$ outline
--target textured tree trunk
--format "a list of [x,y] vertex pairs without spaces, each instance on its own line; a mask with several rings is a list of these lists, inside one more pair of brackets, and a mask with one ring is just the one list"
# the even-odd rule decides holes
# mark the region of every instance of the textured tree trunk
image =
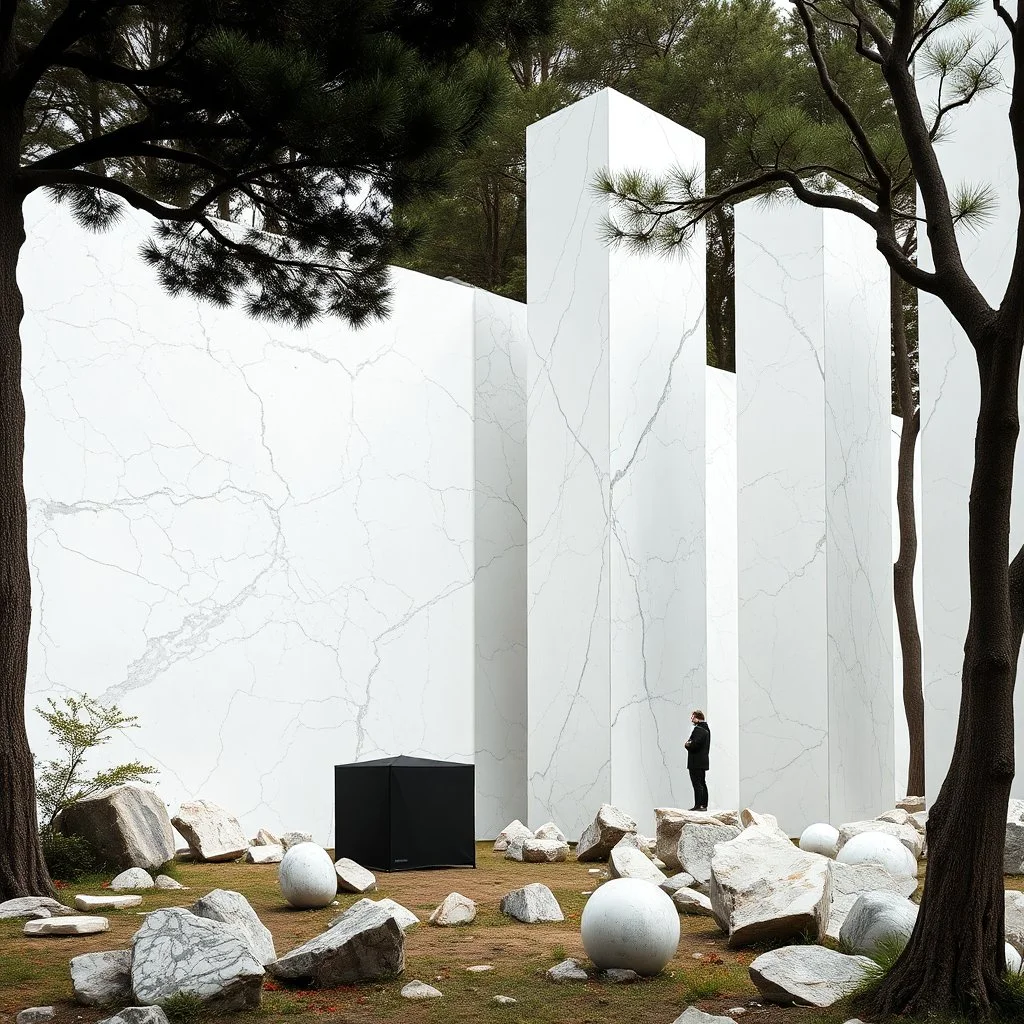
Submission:
[[1014,456],[1019,427],[1017,403],[1020,357],[1018,337],[998,336],[996,326],[986,325],[978,348],[981,394],[970,501],[969,546],[971,612],[965,649],[958,730],[950,768],[930,812],[927,828],[929,856],[926,884],[915,929],[903,954],[876,990],[862,1000],[861,1013],[870,1019],[895,1014],[923,1016],[932,1011],[945,1015],[959,1011],[973,1017],[986,1017],[996,1008],[1004,992],[1004,887],[1002,858],[1009,791],[1014,772],[1013,692],[1020,641],[1019,625],[1012,614],[1009,585],[1009,522]]
[[25,412],[21,383],[20,323],[23,315],[23,303],[16,277],[20,249],[24,241],[23,196],[17,192],[14,181],[20,149],[20,117],[0,110],[0,738],[0,900],[27,895],[47,895],[51,887],[38,839],[34,767],[25,727],[25,691],[31,606],[26,507],[23,479]]
[[902,677],[903,699],[909,735],[909,757],[907,795],[925,796],[924,704],[922,682],[922,648],[913,587],[918,545],[914,496],[914,470],[916,445],[920,427],[920,415],[916,407],[906,333],[902,280],[892,271],[890,277],[890,299],[895,382],[902,423],[898,460],[896,501],[900,536],[899,552],[894,567],[894,598],[902,656]]

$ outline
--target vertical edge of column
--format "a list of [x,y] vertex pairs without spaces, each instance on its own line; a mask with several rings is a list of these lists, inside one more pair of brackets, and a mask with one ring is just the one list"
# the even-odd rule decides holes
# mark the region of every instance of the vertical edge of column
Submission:
[[708,684],[707,712],[713,731],[712,784],[709,788],[713,806],[728,808],[739,806],[739,761],[742,742],[739,727],[737,469],[737,375],[707,366],[707,479],[706,483]]
[[528,651],[528,765],[530,822],[553,820],[570,836],[579,834],[610,795],[608,601],[608,252],[600,231],[608,202],[592,189],[597,172],[608,165],[608,97],[600,92],[530,126],[527,133],[528,315],[527,395]]
[[[654,833],[654,806],[689,806],[692,800],[682,743],[689,731],[690,711],[707,706],[705,527],[706,247],[703,223],[684,248],[671,254],[631,252],[624,247],[609,249],[610,471],[611,744],[612,802],[637,818],[642,830]],[[704,175],[704,139],[621,94],[609,90],[609,164],[613,171],[640,170],[657,177],[681,168]]]
[[828,819],[828,741],[825,510],[823,225],[820,211],[782,200],[767,206],[754,199],[736,206],[736,335],[737,371],[739,627],[740,803],[776,814],[782,827],[796,835],[809,822]]
[[892,613],[891,341],[888,266],[876,250],[873,230],[845,214],[827,210],[824,220],[826,523],[828,639],[829,806],[831,821],[840,822],[871,818],[889,807],[894,788],[893,654]]
[[493,838],[510,820],[527,818],[526,539],[526,305],[474,288],[475,381],[474,432],[475,491],[474,500],[475,569],[474,582],[476,826],[478,838]]

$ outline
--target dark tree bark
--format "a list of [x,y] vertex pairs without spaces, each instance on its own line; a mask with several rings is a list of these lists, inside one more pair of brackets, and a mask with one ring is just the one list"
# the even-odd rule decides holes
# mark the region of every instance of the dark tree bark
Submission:
[[24,242],[23,196],[14,186],[21,136],[20,114],[0,108],[0,552],[4,552],[0,564],[0,720],[5,724],[0,750],[0,901],[20,896],[50,894],[50,882],[38,839],[33,761],[25,728],[25,686],[31,607],[26,505],[23,483],[25,409],[21,383],[20,323],[23,316],[23,302],[16,276],[19,252]]
[[980,373],[981,399],[975,446],[975,466],[970,493],[969,548],[971,612],[966,643],[958,730],[950,769],[929,814],[927,837],[929,851],[928,876],[916,926],[907,948],[878,988],[862,1001],[861,1012],[872,1018],[898,1014],[918,1016],[957,1008],[973,1017],[989,1016],[1004,995],[1004,886],[1002,857],[1010,786],[1014,773],[1013,691],[1021,636],[1021,618],[1014,615],[1010,597],[1009,520],[1014,458],[1019,429],[1018,394],[1021,343],[1020,324],[1002,325],[1000,315],[993,313],[974,341]]
[[902,656],[902,677],[903,699],[909,735],[909,757],[907,795],[925,796],[924,704],[922,681],[922,648],[913,587],[918,545],[914,496],[914,469],[916,444],[920,428],[920,414],[916,406],[907,341],[902,279],[892,270],[890,276],[891,327],[894,356],[894,376],[902,423],[898,460],[896,501],[900,538],[898,557],[894,565],[894,599]]

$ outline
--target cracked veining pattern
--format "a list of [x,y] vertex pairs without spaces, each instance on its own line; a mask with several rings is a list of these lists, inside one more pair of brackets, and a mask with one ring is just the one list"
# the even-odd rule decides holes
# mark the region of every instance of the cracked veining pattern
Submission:
[[[980,395],[977,365],[970,342],[940,301],[925,292],[919,292],[920,373],[922,434],[919,443],[924,508],[921,553],[924,581],[923,629],[926,771],[927,794],[935,796],[947,771],[955,740],[960,702],[963,655],[970,613],[968,558],[968,502],[974,463],[974,442]],[[982,182],[994,192],[997,204],[995,215],[975,229],[957,231],[964,265],[990,304],[999,306],[1012,264],[1018,211],[1016,170],[1007,122],[1013,64],[1002,22],[989,10],[972,28],[980,49],[993,44],[1003,47],[993,66],[1003,75],[1003,85],[982,93],[945,121],[943,135],[936,143],[936,152],[950,188],[962,182]],[[1010,530],[1010,558],[1024,542],[1024,463],[1017,452]],[[936,78],[920,78],[917,90],[927,104],[935,105]],[[927,234],[920,232],[919,265],[933,269]],[[1014,700],[1018,721],[1024,713],[1024,687],[1016,686]],[[1024,732],[1016,730],[1016,764],[1024,764]],[[1024,782],[1019,771],[1010,791],[1015,798],[1024,795]],[[986,154],[979,169],[978,153]]]
[[[356,332],[331,319],[299,331],[164,294],[134,253],[146,230],[144,219],[130,215],[109,234],[86,235],[58,208],[34,199],[28,206],[29,238],[20,270],[26,299],[24,383],[29,419],[26,468],[34,594],[28,706],[48,696],[81,689],[139,716],[141,728],[114,738],[105,754],[112,761],[138,758],[159,767],[159,792],[170,805],[200,796],[232,809],[247,830],[303,828],[326,844],[333,833],[332,764],[400,753],[470,761],[474,750],[474,663],[477,656],[521,658],[522,628],[501,639],[488,622],[487,644],[474,653],[474,573],[523,549],[507,523],[474,551],[474,291],[404,271],[395,271],[394,316]],[[510,521],[522,510],[522,492],[501,483],[500,467],[487,482]],[[506,305],[483,302],[477,318],[497,335],[520,316]],[[48,754],[39,721],[30,714],[35,751]],[[517,430],[512,392],[490,426],[510,411]],[[495,377],[494,396],[513,384]]]
[[[528,397],[528,558],[529,820],[555,820],[569,834],[581,832],[601,802],[611,801],[642,821],[655,807],[688,798],[681,738],[690,709],[706,702],[706,647],[704,491],[704,260],[674,260],[608,250],[601,238],[601,224],[610,206],[591,188],[598,170],[642,167],[655,172],[703,165],[703,140],[608,89],[531,126],[528,133],[529,298]],[[692,243],[694,253],[704,253],[702,233]]]
[[[796,834],[809,822],[845,815],[851,806],[886,804],[892,791],[892,708],[891,601],[888,382],[870,403],[867,395],[888,367],[888,336],[880,333],[876,306],[886,293],[870,298],[874,255],[848,222],[798,205],[782,204],[766,208],[753,201],[737,207],[737,323],[740,718],[740,803],[772,809],[783,827]],[[872,749],[873,767],[858,763],[852,775],[845,764],[864,743]]]
[[475,750],[478,836],[495,837],[511,820],[527,818],[526,759],[526,403],[525,391],[526,306],[477,289],[475,305],[476,333],[475,492],[476,581],[474,591],[476,634]]

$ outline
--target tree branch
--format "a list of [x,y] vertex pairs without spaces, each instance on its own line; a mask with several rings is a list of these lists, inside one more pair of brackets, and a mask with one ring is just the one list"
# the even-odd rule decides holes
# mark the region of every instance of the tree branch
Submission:
[[874,151],[865,131],[850,106],[840,94],[830,74],[817,42],[817,33],[807,5],[807,0],[794,0],[805,31],[806,39],[811,56],[816,68],[821,86],[833,108],[840,114],[850,131],[866,165],[878,182],[882,200],[879,205],[886,205],[891,182],[887,169]]
[[11,85],[11,94],[16,103],[24,103],[39,79],[52,64],[55,59],[81,37],[83,22],[100,11],[104,5],[96,0],[67,0],[65,8],[52,22],[40,41],[31,49],[13,77]]

